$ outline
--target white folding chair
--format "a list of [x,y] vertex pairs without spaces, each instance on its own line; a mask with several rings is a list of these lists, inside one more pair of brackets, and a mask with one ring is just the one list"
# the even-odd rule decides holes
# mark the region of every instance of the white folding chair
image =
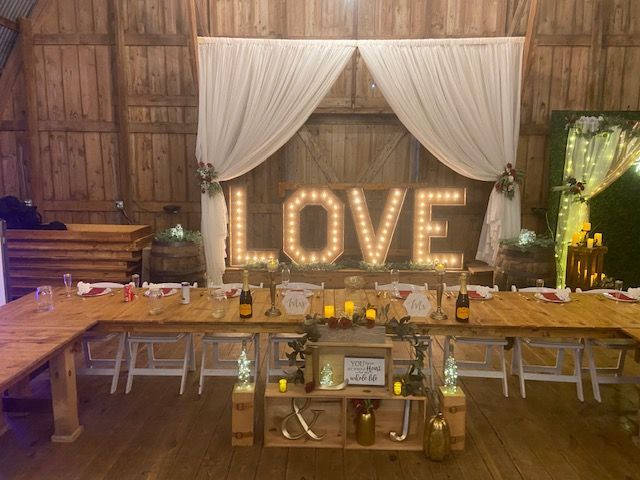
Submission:
[[[374,282],[375,291],[392,292],[396,290],[399,292],[424,292],[428,291],[428,284],[426,283],[419,285],[407,283],[399,283],[395,285],[391,283],[387,284],[381,284]],[[432,337],[429,335],[417,335],[417,338],[426,345],[427,351],[428,364],[426,373],[429,377],[430,386],[433,390],[435,387],[435,372],[433,364],[432,345]],[[412,358],[397,358],[394,356],[393,360],[394,374],[401,374],[405,372],[407,368],[412,362]],[[405,343],[397,336],[391,336],[391,341]]]
[[[462,377],[485,378],[496,378],[502,380],[503,394],[505,397],[509,397],[507,371],[505,355],[505,348],[508,344],[507,338],[501,337],[463,337],[445,336],[443,348],[444,350],[444,364],[451,353],[451,346],[453,343],[457,344],[475,346],[484,348],[484,358],[482,361],[466,360],[463,361],[456,358],[456,362],[458,367],[458,376]],[[460,288],[459,285],[450,286],[444,285],[445,292],[450,293],[458,293]],[[493,359],[493,350],[497,351],[499,359],[499,368],[495,370]],[[495,285],[490,287],[490,293],[494,292],[498,292],[499,288]],[[477,285],[468,285],[468,290],[475,290],[480,287]]]
[[[152,334],[140,333],[130,333],[127,340],[129,355],[129,368],[125,393],[130,393],[134,376],[138,375],[147,376],[181,376],[180,395],[183,394],[186,384],[187,372],[195,370],[195,343],[192,333],[179,332],[181,333],[156,333]],[[184,340],[185,349],[182,358],[156,358],[155,353],[155,345],[161,345],[176,344]],[[140,346],[146,346],[147,354],[147,365],[139,368],[136,364]],[[181,283],[160,283],[159,288],[181,288]]]
[[[289,366],[289,361],[287,357],[282,357],[281,350],[281,345],[301,338],[304,334],[292,333],[268,333],[267,355],[266,376],[267,383],[272,376],[279,376],[283,375],[285,366]],[[275,287],[279,290],[324,290],[324,281],[320,284],[315,284],[303,282],[290,282],[285,286],[280,284]],[[296,365],[301,366],[305,363],[297,360]]]
[[[79,375],[90,376],[88,375],[108,376],[112,377],[110,392],[112,394],[116,392],[123,360],[125,356],[126,332],[116,333],[100,333],[89,331],[83,334],[81,341],[83,354],[83,362],[84,366],[77,368],[76,373]],[[94,358],[91,350],[92,346],[97,344],[103,345],[113,341],[117,341],[115,357],[107,358]],[[111,282],[99,282],[90,284],[94,288],[114,288],[119,289],[123,288],[123,284]]]
[[[596,401],[601,402],[600,384],[640,384],[640,376],[624,376],[624,369],[627,352],[640,348],[640,344],[636,341],[630,338],[599,338],[595,339],[584,339],[585,345],[585,355],[587,359],[587,368],[582,370],[588,370],[591,378],[593,394]],[[598,367],[596,363],[594,348],[609,350],[618,350],[618,355],[615,367]],[[576,288],[576,293],[583,293],[593,295],[600,295],[606,293],[616,293],[615,289],[597,289],[585,291]]]
[[[584,402],[584,396],[581,369],[584,344],[581,339],[567,338],[524,338],[516,337],[512,359],[512,374],[519,375],[520,391],[522,398],[526,398],[525,380],[575,383],[579,400]],[[523,344],[531,348],[556,349],[555,365],[525,364],[523,356]],[[512,292],[548,293],[557,292],[555,288],[541,287],[530,287],[518,289],[512,285]],[[567,375],[563,372],[565,352],[572,351],[574,358],[574,366],[573,373]]]
[[[258,378],[260,351],[260,338],[259,334],[253,333],[231,333],[217,332],[215,333],[205,334],[202,339],[202,347],[201,362],[199,382],[199,394],[203,392],[204,376],[237,376],[238,372],[237,363],[237,358],[233,359],[225,358],[221,355],[220,346],[225,345],[241,345],[245,341],[247,345],[252,344],[254,352],[254,357],[253,361],[254,365],[254,379]],[[226,284],[210,285],[209,288],[228,290],[242,288],[242,283],[230,283]],[[207,350],[210,345],[212,352],[212,368],[206,368],[206,362]],[[250,285],[251,289],[263,288],[263,283],[257,285]]]

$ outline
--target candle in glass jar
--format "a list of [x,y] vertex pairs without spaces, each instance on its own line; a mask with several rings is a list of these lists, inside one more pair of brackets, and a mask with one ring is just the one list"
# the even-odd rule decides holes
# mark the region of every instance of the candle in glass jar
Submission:
[[602,246],[603,244],[603,237],[602,233],[595,233],[593,239],[594,237],[594,246]]
[[376,310],[372,308],[370,308],[366,310],[366,319],[376,320]]
[[324,317],[327,318],[335,317],[335,309],[333,305],[325,305],[324,308]]
[[279,390],[281,393],[285,393],[287,390],[287,379],[283,379],[285,378],[279,380]]
[[584,222],[583,225],[582,230],[586,232],[589,232],[591,229],[591,223],[589,222]]
[[355,306],[353,301],[345,301],[344,306],[345,314],[349,316],[353,315]]
[[576,232],[572,236],[572,245],[576,246],[579,245],[581,237],[581,234]]
[[402,383],[399,381],[395,381],[393,385],[393,391],[396,396],[401,395],[402,391]]
[[593,248],[594,244],[594,240],[593,238],[589,238],[588,240],[587,238],[587,248]]

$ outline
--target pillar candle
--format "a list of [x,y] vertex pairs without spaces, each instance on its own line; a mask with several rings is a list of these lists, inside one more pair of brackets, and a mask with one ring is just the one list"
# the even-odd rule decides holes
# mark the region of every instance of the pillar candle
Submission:
[[352,316],[354,312],[354,302],[352,301],[345,301],[344,306],[345,314],[348,316]]
[[402,384],[400,381],[396,381],[393,385],[393,391],[396,396],[401,395],[402,391]]
[[602,246],[603,244],[603,237],[602,233],[595,233],[594,236],[594,245],[597,246]]
[[325,305],[324,308],[324,317],[327,318],[335,317],[335,309],[333,305]]
[[583,225],[582,230],[588,232],[591,230],[591,223],[589,222],[585,222]]
[[587,248],[593,248],[594,244],[594,239],[590,238],[588,239],[587,240]]
[[372,308],[370,308],[366,310],[366,319],[376,320],[376,310]]
[[579,245],[581,237],[581,234],[579,233],[574,233],[572,236],[572,245],[576,246]]

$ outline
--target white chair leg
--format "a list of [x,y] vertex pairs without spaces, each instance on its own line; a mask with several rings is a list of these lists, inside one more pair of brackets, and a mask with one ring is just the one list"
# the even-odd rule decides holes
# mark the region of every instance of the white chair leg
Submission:
[[253,337],[254,349],[255,360],[254,361],[254,380],[256,384],[258,382],[259,374],[260,351],[260,335],[256,333]]
[[193,334],[190,333],[186,335],[185,350],[182,369],[182,373],[180,389],[179,395],[183,395],[186,385],[187,374],[189,369],[189,363],[191,354],[190,350]]
[[577,396],[582,403],[584,400],[584,395],[582,379],[582,370],[581,366],[582,362],[582,349],[578,348],[574,348],[574,362],[575,360],[574,373],[576,378],[577,392]]
[[91,368],[91,356],[90,352],[89,341],[83,338],[82,343],[83,354],[84,360],[85,368]]
[[585,351],[587,359],[589,372],[592,385],[592,389],[594,397],[597,402],[601,402],[601,395],[599,386],[597,370],[595,362],[593,347],[593,342],[589,339],[585,339]]
[[622,348],[619,352],[618,360],[617,364],[616,375],[622,376],[625,364],[625,362],[627,354],[627,350]]
[[[502,376],[503,388],[503,392],[504,396],[508,398],[509,394],[508,393],[508,387],[507,370],[505,358],[505,352],[503,346],[498,346],[499,352],[499,357],[501,364],[502,371],[503,377]],[[491,347],[486,347],[489,348]]]
[[126,339],[126,333],[122,332],[119,336],[118,346],[114,364],[114,370],[110,392],[112,394],[114,394],[117,388],[121,366],[124,354]]
[[430,382],[430,387],[434,392],[435,390],[435,373],[433,363],[432,344],[432,340],[429,340],[427,347],[427,355],[429,363],[428,372],[429,370]]
[[556,368],[555,373],[559,375],[562,374],[563,367],[564,363],[564,355],[565,351],[562,347],[557,350],[556,363]]
[[132,386],[133,376],[135,368],[138,351],[138,342],[130,342],[129,345],[129,368],[125,393],[127,395],[130,391]]
[[155,360],[153,343],[147,343],[147,347],[148,361],[147,363],[149,368],[155,368]]
[[190,335],[189,333],[189,338],[187,344],[187,346],[189,350],[189,358],[190,362],[189,369],[191,371],[195,371],[196,369],[195,346],[195,334],[191,333]]

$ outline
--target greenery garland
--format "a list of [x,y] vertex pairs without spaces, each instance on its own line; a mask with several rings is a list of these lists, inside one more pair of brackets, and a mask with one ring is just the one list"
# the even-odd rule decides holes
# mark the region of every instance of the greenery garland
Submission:
[[184,242],[199,244],[203,242],[201,233],[198,231],[184,230],[179,223],[175,227],[171,227],[155,234],[154,241],[165,243]]
[[[299,271],[303,272],[310,271],[334,271],[344,269],[352,269],[361,270],[369,272],[387,272],[393,269],[402,270],[408,270],[425,271],[434,270],[434,262],[425,263],[403,262],[390,262],[383,264],[373,264],[362,261],[346,259],[340,262],[334,263],[307,263],[303,264],[293,263],[289,264],[291,271]],[[244,265],[244,268],[251,270],[267,270],[267,262],[259,261],[250,263]]]
[[[574,113],[566,117],[565,129],[568,130],[573,127],[577,129],[576,134],[581,137],[590,138],[600,134],[608,134],[613,132],[616,127],[628,133],[632,137],[640,136],[640,129],[637,128],[638,121],[636,120],[617,115],[602,114],[598,116],[579,115]],[[580,127],[583,117],[591,118],[595,120],[596,127],[589,130],[585,130]]]

